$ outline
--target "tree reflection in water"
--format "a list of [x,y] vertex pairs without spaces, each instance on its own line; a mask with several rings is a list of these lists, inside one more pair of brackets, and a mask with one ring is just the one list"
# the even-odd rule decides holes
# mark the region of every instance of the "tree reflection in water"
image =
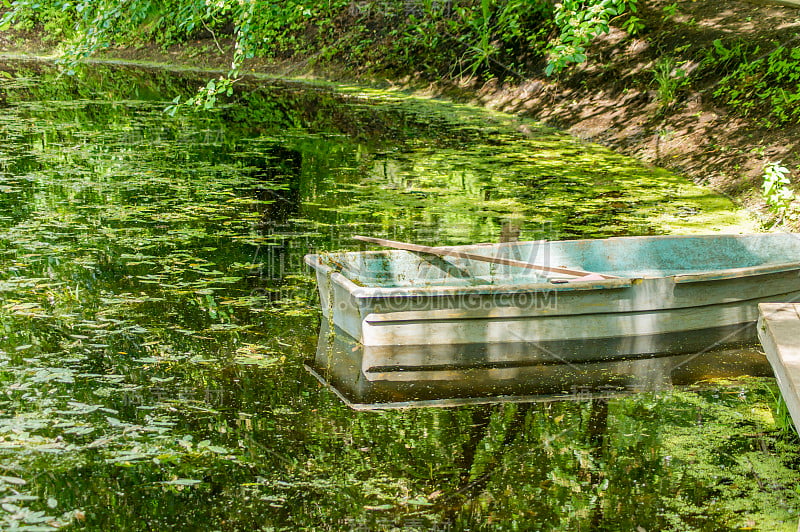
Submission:
[[[300,260],[310,250],[356,249],[350,237],[359,232],[436,245],[496,240],[507,220],[523,221],[521,239],[534,239],[546,226],[549,238],[692,230],[691,221],[669,217],[680,209],[694,208],[701,223],[729,226],[739,221],[730,203],[675,176],[534,124],[532,137],[518,132],[516,119],[452,104],[423,102],[392,93],[371,101],[356,93],[274,83],[252,88],[208,115],[167,117],[161,111],[176,93],[190,94],[198,84],[192,75],[96,66],[77,77],[60,77],[38,62],[2,66],[0,122],[0,427],[2,526],[51,527],[66,523],[90,530],[340,530],[344,529],[561,530],[712,530],[749,526],[772,530],[795,525],[798,442],[783,432],[773,402],[774,381],[754,379],[709,385],[704,388],[615,397],[605,401],[480,405],[371,412],[354,412],[306,372],[302,362],[315,352],[319,319],[314,282]],[[273,266],[258,258],[277,257]]]

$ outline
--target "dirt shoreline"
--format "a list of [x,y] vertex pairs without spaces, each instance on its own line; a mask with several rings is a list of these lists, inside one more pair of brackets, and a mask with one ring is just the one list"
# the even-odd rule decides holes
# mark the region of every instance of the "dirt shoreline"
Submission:
[[[662,108],[652,83],[651,69],[662,50],[690,45],[696,48],[712,45],[713,40],[725,35],[735,35],[765,43],[765,48],[777,43],[795,40],[800,36],[800,9],[760,5],[748,1],[694,2],[678,2],[680,15],[669,21],[657,19],[666,2],[648,2],[648,9],[641,14],[653,28],[643,39],[629,39],[622,31],[614,29],[599,39],[590,59],[567,78],[556,81],[541,76],[510,87],[490,81],[479,87],[467,85],[456,91],[456,98],[465,98],[463,92],[474,93],[471,102],[506,112],[527,116],[564,130],[580,138],[599,143],[648,163],[671,169],[732,198],[764,220],[770,218],[760,191],[764,168],[768,163],[781,160],[790,170],[795,189],[800,181],[800,126],[770,129],[758,125],[759,115],[743,118],[712,101],[712,92],[719,79],[707,79],[702,87],[679,95],[678,101],[666,110]],[[428,93],[450,95],[451,87],[432,87]],[[697,28],[690,36],[682,32],[682,24]]]
[[[353,68],[329,63],[322,65],[307,58],[294,58],[278,62],[254,60],[245,65],[247,71],[276,76],[363,84],[400,89],[421,96],[467,102],[541,121],[588,141],[597,142],[645,162],[671,169],[732,198],[764,220],[769,217],[759,190],[765,164],[779,160],[790,169],[795,185],[800,181],[800,126],[771,130],[758,125],[758,116],[743,118],[712,102],[715,79],[704,80],[704,85],[679,94],[677,102],[665,109],[654,91],[652,68],[664,50],[701,49],[720,36],[734,35],[769,44],[800,39],[800,9],[761,5],[746,1],[696,2],[689,0],[679,2],[678,15],[667,20],[662,16],[666,1],[657,0],[643,5],[641,15],[650,29],[640,38],[631,38],[617,28],[599,38],[588,62],[560,79],[530,77],[519,83],[500,83],[495,79],[481,84],[472,79],[429,82],[412,73],[401,79],[381,79]],[[220,52],[215,41],[193,41],[184,46],[163,50],[155,47],[111,48],[97,59],[175,68],[226,69],[230,63],[229,54]],[[0,51],[41,55],[53,53],[32,36],[18,36],[13,41],[0,35]],[[222,49],[230,49],[229,43],[222,42]]]

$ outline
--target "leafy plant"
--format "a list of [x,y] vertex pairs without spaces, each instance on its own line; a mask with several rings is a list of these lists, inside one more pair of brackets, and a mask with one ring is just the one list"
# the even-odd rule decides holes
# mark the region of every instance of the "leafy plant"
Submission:
[[679,64],[674,57],[667,55],[660,58],[656,63],[653,69],[654,81],[657,86],[657,90],[658,98],[661,103],[662,108],[668,107],[675,102],[678,91],[689,83],[687,72],[683,69],[679,67]]
[[771,399],[771,408],[773,412],[773,417],[775,422],[775,426],[784,437],[791,437],[796,438],[798,434],[787,405],[779,389],[774,386],[767,383],[763,383],[763,387],[766,391]]
[[208,110],[214,108],[216,105],[218,97],[223,96],[231,97],[233,93],[233,86],[236,81],[235,77],[238,73],[232,70],[227,76],[221,75],[217,80],[213,79],[208,81],[205,86],[201,86],[196,93],[185,101],[181,103],[181,97],[178,95],[164,111],[171,116],[175,115],[177,111],[183,108],[188,108],[194,110]]
[[[749,53],[744,43],[740,42],[733,44],[729,49],[720,39],[716,39],[712,42],[713,48],[708,50],[704,62],[707,65],[713,65],[716,67],[724,68],[732,64],[736,65],[740,62],[744,61]],[[755,47],[754,53],[758,52],[759,48]]]
[[667,20],[673,17],[677,14],[678,10],[678,6],[677,2],[663,7],[662,10],[664,14],[664,19]]
[[779,46],[769,54],[762,54],[758,46],[752,47],[742,42],[727,46],[719,40],[715,40],[713,50],[708,51],[703,63],[706,68],[712,68],[724,75],[714,93],[714,97],[734,108],[739,113],[745,116],[758,109],[769,116],[761,122],[765,127],[776,127],[800,122],[800,47],[789,48],[785,46]]
[[469,22],[478,35],[478,39],[470,46],[468,52],[472,55],[473,59],[470,68],[474,74],[480,66],[485,64],[487,66],[495,51],[493,44],[490,41],[492,33],[492,29],[490,24],[492,13],[491,9],[492,5],[492,0],[481,0],[480,7],[480,14],[476,16],[470,14]]
[[548,63],[545,72],[548,76],[561,71],[572,63],[582,63],[587,59],[586,50],[589,43],[596,37],[602,33],[608,33],[611,19],[628,12],[636,13],[638,0],[602,0],[595,2],[584,2],[580,0],[565,0],[555,6],[554,19],[556,25],[560,31],[560,35],[550,50]]
[[637,35],[643,31],[646,27],[646,25],[642,19],[634,15],[631,15],[623,22],[621,26],[624,31],[631,35]]
[[764,169],[762,190],[764,198],[771,212],[777,215],[776,226],[788,218],[793,220],[796,216],[791,207],[796,197],[793,191],[789,188],[790,182],[788,176],[789,172],[788,168],[782,166],[781,161],[768,163]]
[[458,23],[450,25],[449,32],[467,47],[460,60],[469,63],[467,68],[473,76],[480,70],[488,75],[518,75],[518,60],[522,56],[545,48],[540,41],[542,32],[547,32],[551,27],[553,8],[549,3],[541,0],[480,0],[480,10],[465,6],[457,7],[454,12],[458,15]]

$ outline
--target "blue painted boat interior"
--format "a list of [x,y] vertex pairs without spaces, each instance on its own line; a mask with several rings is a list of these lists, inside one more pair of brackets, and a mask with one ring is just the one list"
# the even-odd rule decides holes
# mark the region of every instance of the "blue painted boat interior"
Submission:
[[[483,255],[509,258],[541,265],[571,268],[629,278],[660,277],[795,263],[800,265],[800,234],[779,234],[625,237],[605,239],[543,242],[524,242],[507,244],[462,246],[452,248]],[[546,282],[557,275],[546,275],[535,270],[452,257],[443,257],[397,250],[369,252],[332,253],[321,256],[321,260],[358,285],[374,287],[466,286],[507,284],[514,285]]]

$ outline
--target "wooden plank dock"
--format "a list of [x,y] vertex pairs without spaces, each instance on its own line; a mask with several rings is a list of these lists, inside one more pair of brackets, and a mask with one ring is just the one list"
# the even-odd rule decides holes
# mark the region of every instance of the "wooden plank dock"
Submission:
[[800,303],[760,303],[759,308],[758,335],[777,379],[781,392],[796,428],[800,431]]

